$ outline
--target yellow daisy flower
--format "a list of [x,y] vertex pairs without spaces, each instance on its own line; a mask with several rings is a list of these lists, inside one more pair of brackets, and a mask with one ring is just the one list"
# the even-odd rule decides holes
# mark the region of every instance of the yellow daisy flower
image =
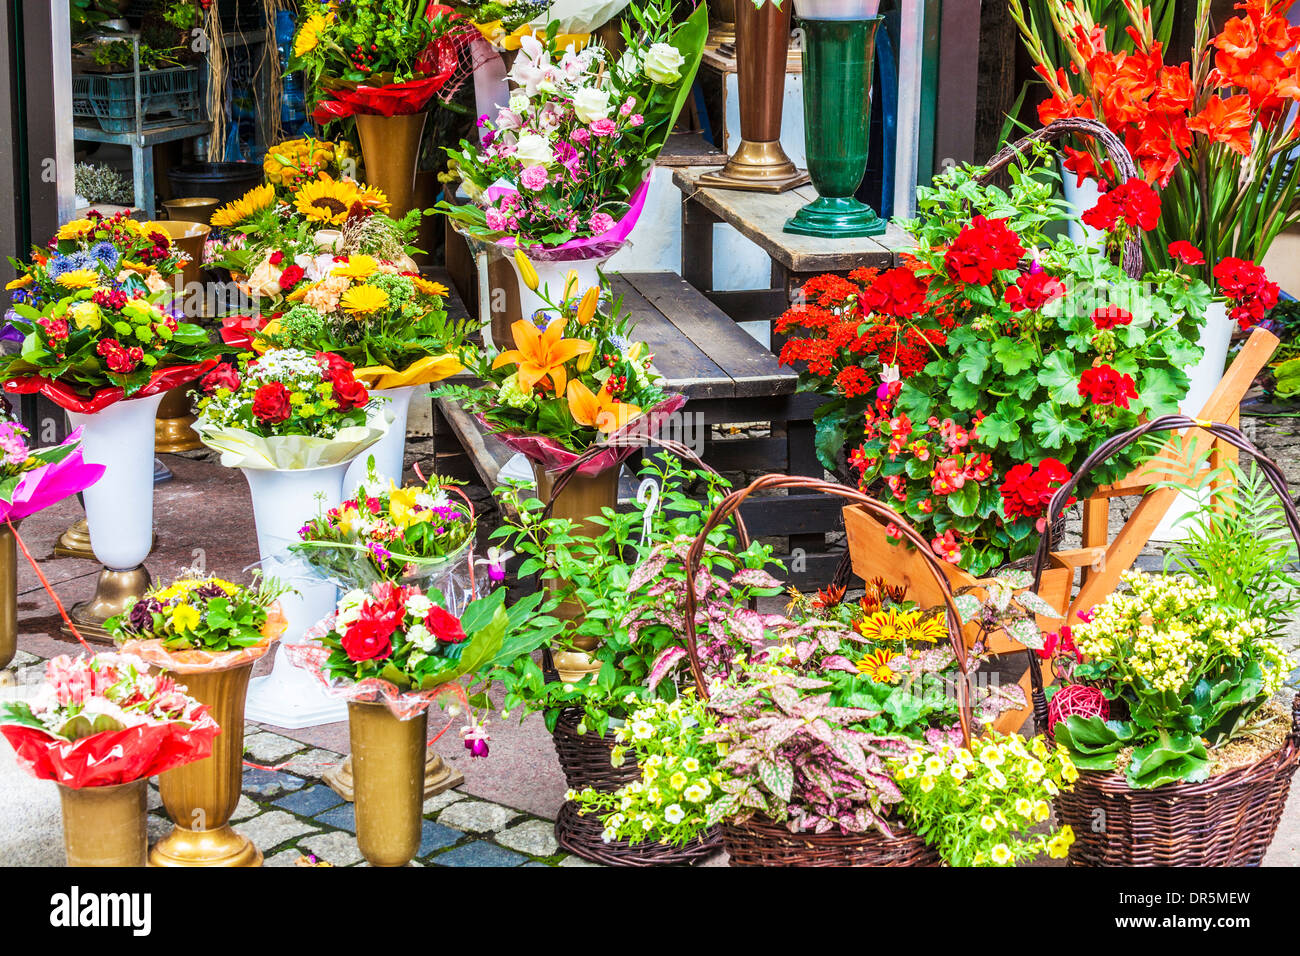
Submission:
[[276,202],[274,188],[269,184],[264,184],[254,188],[238,199],[218,209],[211,218],[210,222],[213,227],[233,227],[274,206]]
[[58,277],[57,282],[65,288],[74,290],[90,288],[98,284],[99,276],[97,270],[87,269],[79,269],[65,273]]
[[86,219],[79,219],[67,223],[60,227],[56,235],[57,240],[71,240],[78,239],[86,231],[94,228],[94,224],[90,221]]
[[323,172],[319,178],[306,183],[297,193],[294,204],[299,212],[311,221],[339,226],[345,222],[353,205],[361,200],[361,192],[356,185],[347,181],[336,181]]
[[347,262],[336,265],[332,270],[333,275],[356,279],[366,279],[375,273],[378,267],[378,261],[369,255],[357,254],[349,257]]
[[449,292],[448,288],[439,283],[424,278],[419,276],[411,275],[410,278],[415,289],[422,294],[444,298],[448,296]]
[[889,666],[890,661],[897,657],[895,653],[884,648],[867,655],[856,662],[857,669],[877,683],[891,683],[898,677]]
[[352,315],[374,313],[388,306],[389,300],[388,294],[384,290],[368,285],[358,285],[348,290],[342,297],[340,303],[343,309]]
[[907,631],[905,640],[918,642],[935,643],[947,636],[946,628],[941,617],[932,615],[924,618],[918,618]]
[[867,639],[876,642],[902,641],[906,639],[916,619],[910,613],[902,614],[892,609],[875,612],[858,623],[858,631]]
[[30,273],[19,277],[7,283],[5,287],[6,291],[11,291],[17,289],[22,289],[31,286],[34,280]]

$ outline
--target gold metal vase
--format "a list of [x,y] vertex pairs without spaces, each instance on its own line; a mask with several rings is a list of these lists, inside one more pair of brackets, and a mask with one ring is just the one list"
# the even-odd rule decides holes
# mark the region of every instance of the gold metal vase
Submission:
[[362,150],[366,182],[382,190],[391,204],[389,214],[392,218],[399,219],[412,209],[415,190],[415,175],[423,130],[428,114],[420,113],[390,116],[356,114],[355,119]]
[[422,838],[422,812],[424,796],[425,756],[428,719],[427,710],[408,720],[398,720],[383,703],[348,702],[349,730],[355,798],[356,835],[360,852],[372,866],[404,866],[416,855]]
[[16,654],[18,629],[17,612],[17,577],[16,544],[14,534],[7,524],[0,524],[0,668],[7,667]]
[[147,854],[146,795],[147,780],[142,778],[136,781],[119,785],[74,789],[58,784],[62,808],[65,850],[68,867],[145,867]]
[[160,453],[174,453],[202,448],[202,443],[191,427],[197,416],[191,411],[190,385],[185,385],[168,390],[164,395],[155,420],[155,452]]
[[245,697],[254,662],[250,661],[235,667],[202,673],[170,675],[187,687],[188,693],[206,706],[222,731],[214,740],[211,756],[161,773],[158,784],[164,806],[175,827],[154,846],[149,856],[149,865],[181,867],[210,866],[225,867],[260,866],[263,855],[248,838],[234,831],[228,822],[241,796]]

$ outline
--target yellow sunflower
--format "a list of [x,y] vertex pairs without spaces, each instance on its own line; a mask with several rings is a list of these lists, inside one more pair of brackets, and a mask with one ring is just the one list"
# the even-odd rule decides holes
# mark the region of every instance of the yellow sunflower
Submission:
[[353,287],[343,294],[340,304],[344,310],[353,315],[374,313],[388,306],[390,298],[385,290],[364,284]]
[[60,275],[56,281],[66,289],[83,289],[90,288],[98,284],[99,276],[97,270],[87,269],[78,269]]
[[366,279],[375,273],[378,268],[378,262],[372,256],[361,254],[350,255],[348,262],[337,264],[332,270],[333,275],[354,279]]
[[904,641],[915,622],[912,612],[900,613],[893,609],[877,611],[858,623],[858,630],[866,639],[876,642]]
[[448,288],[439,283],[431,281],[419,276],[413,275],[409,276],[415,289],[422,294],[444,298],[448,296],[449,292]]
[[27,288],[31,286],[33,282],[33,277],[29,274],[25,274],[13,280],[6,284],[5,289],[8,291]]
[[294,55],[300,57],[314,50],[319,45],[322,33],[327,29],[332,18],[318,13],[310,16],[301,26],[294,42]]
[[211,218],[210,222],[213,227],[232,227],[240,224],[274,205],[276,200],[273,185],[264,184],[251,190],[240,198],[218,209]]
[[856,662],[856,666],[859,672],[865,674],[877,683],[892,683],[898,676],[889,666],[890,662],[897,657],[895,653],[886,649],[881,649],[865,656]]
[[319,178],[306,183],[298,192],[295,201],[297,211],[311,221],[339,226],[345,222],[353,205],[361,199],[361,192],[355,184],[345,181],[336,181],[323,172]]
[[77,239],[85,232],[94,228],[94,224],[90,220],[84,219],[79,219],[67,223],[60,227],[56,235],[57,240],[72,240]]
[[152,266],[130,260],[123,259],[121,263],[121,269],[142,275],[146,275],[154,271]]

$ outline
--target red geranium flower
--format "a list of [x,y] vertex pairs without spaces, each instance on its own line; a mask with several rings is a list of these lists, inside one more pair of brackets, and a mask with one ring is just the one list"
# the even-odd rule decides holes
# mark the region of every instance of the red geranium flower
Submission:
[[911,317],[923,307],[928,289],[927,284],[917,277],[910,269],[900,267],[888,270],[877,277],[861,294],[860,301],[864,313],[881,313],[900,318]]
[[1279,288],[1277,284],[1268,280],[1263,268],[1251,261],[1233,257],[1226,257],[1214,269],[1214,277],[1220,289],[1234,303],[1229,315],[1245,330],[1263,320],[1268,310],[1276,306],[1279,295]]
[[1204,264],[1205,260],[1203,253],[1193,244],[1185,240],[1177,240],[1168,244],[1168,251],[1171,257],[1184,264],[1191,265],[1197,265]]
[[1017,234],[1008,227],[1005,219],[989,220],[978,214],[953,240],[945,254],[945,267],[963,283],[985,285],[991,284],[995,271],[1015,268],[1025,251]]
[[1085,224],[1103,231],[1113,230],[1121,219],[1129,225],[1148,231],[1156,227],[1160,213],[1160,198],[1150,185],[1140,179],[1131,179],[1099,196],[1097,205],[1085,212],[1081,218]]
[[1065,295],[1067,290],[1064,284],[1058,279],[1043,272],[1021,275],[1015,284],[1006,289],[1004,299],[1014,309],[1018,311],[1026,310],[1037,311],[1047,304]]
[[255,418],[264,425],[278,424],[287,420],[291,414],[290,393],[286,386],[278,382],[270,382],[259,387],[253,397],[252,412]]
[[1129,400],[1138,397],[1132,376],[1120,373],[1110,366],[1102,365],[1085,370],[1081,377],[1078,387],[1080,394],[1090,398],[1096,405],[1112,405],[1127,409],[1129,405]]
[[1120,326],[1126,326],[1132,323],[1133,317],[1131,313],[1116,306],[1110,305],[1096,309],[1090,318],[1098,329],[1105,330]]
[[[1037,519],[1038,530],[1042,532],[1045,521],[1043,513],[1053,494],[1072,475],[1061,462],[1053,458],[1045,458],[1037,467],[1024,463],[1014,466],[1007,472],[1000,490],[1002,498],[1004,514],[1010,519],[1025,518]],[[1072,496],[1067,503],[1075,501]]]

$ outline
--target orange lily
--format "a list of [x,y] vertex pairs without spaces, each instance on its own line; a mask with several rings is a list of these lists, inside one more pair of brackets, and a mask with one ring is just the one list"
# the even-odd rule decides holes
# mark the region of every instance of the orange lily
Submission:
[[555,319],[542,331],[530,321],[522,320],[513,323],[512,331],[516,349],[501,353],[493,362],[493,369],[509,364],[518,364],[518,381],[523,388],[530,390],[542,379],[549,377],[557,395],[563,395],[567,378],[564,363],[593,349],[593,343],[584,340],[563,338],[566,320]]
[[603,387],[594,393],[579,381],[575,380],[568,383],[567,395],[570,411],[578,424],[596,428],[599,432],[612,433],[622,428],[635,416],[641,413],[639,406],[614,401]]

